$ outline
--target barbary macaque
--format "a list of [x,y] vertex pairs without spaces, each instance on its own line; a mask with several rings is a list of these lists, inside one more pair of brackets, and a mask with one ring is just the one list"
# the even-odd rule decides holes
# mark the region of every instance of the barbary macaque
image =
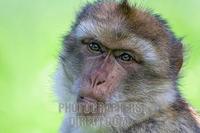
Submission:
[[[74,112],[66,112],[64,120],[60,130],[61,133],[95,133],[99,132],[104,133],[200,133],[200,128],[199,117],[195,111],[191,108],[180,94],[177,81],[179,77],[179,72],[183,62],[183,46],[181,40],[175,36],[166,23],[160,16],[132,5],[126,0],[119,2],[111,0],[105,1],[98,1],[85,6],[76,18],[76,22],[69,33],[65,36],[62,49],[60,55],[60,60],[56,75],[56,92],[61,103],[73,103],[81,106],[78,107],[79,110]],[[76,117],[80,123],[84,121],[90,123],[85,126],[76,123],[76,126],[71,120]],[[119,122],[113,122],[117,117]],[[88,107],[87,111],[83,110]]]

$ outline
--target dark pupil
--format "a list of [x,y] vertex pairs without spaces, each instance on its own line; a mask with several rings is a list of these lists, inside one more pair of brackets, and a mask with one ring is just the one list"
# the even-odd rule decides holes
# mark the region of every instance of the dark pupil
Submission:
[[133,59],[132,56],[131,56],[128,54],[123,54],[120,56],[121,60],[126,61],[131,61]]
[[100,46],[99,45],[95,43],[91,43],[89,46],[91,50],[96,51],[100,51]]

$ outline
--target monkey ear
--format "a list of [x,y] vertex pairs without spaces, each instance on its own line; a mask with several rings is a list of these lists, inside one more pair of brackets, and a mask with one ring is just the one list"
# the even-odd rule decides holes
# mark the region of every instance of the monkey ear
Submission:
[[182,66],[183,62],[183,45],[180,39],[179,42],[178,42],[172,46],[172,47],[171,51],[170,56],[171,54],[170,59],[172,67],[173,71],[174,69],[175,75],[179,75],[178,74]]

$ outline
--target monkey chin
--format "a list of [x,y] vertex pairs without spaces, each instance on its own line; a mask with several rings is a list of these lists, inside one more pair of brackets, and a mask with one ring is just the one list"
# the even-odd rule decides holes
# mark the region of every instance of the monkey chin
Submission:
[[83,116],[91,117],[98,116],[102,116],[103,114],[101,110],[101,108],[104,106],[102,106],[104,103],[100,101],[98,101],[94,99],[86,97],[82,98],[80,96],[77,100],[78,109],[77,112],[78,116],[85,117]]
[[107,103],[88,98],[83,98],[85,99],[78,98],[77,100],[78,108],[77,115],[76,115],[79,127],[91,127],[97,129],[108,129],[111,127],[119,128],[120,127],[127,127],[127,129],[130,125],[129,124],[131,123],[129,118],[125,117],[117,111],[117,113],[115,109],[117,109],[116,106],[111,103]]

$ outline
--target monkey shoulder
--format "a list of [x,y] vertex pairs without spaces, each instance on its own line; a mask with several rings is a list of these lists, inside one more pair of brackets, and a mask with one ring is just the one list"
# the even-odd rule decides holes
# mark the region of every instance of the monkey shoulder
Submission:
[[126,132],[130,133],[200,133],[200,118],[196,112],[190,107],[189,108],[188,104],[183,101],[176,103],[168,108],[157,113],[153,116],[147,120],[138,124],[135,125]]

